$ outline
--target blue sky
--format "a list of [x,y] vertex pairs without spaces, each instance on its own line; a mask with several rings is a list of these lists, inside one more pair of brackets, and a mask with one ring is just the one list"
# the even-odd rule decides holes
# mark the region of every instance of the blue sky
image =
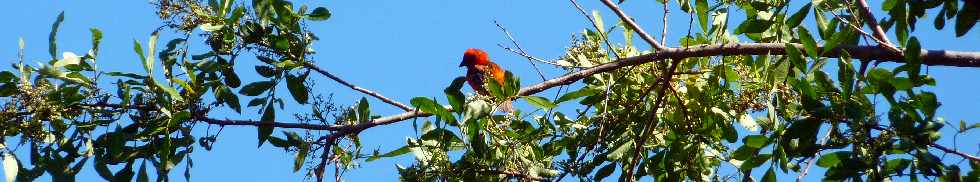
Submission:
[[[509,45],[509,41],[492,21],[497,20],[505,26],[529,53],[545,59],[554,59],[562,55],[572,35],[592,26],[568,1],[460,1],[444,0],[422,1],[373,0],[369,1],[298,1],[294,3],[326,7],[334,14],[330,20],[323,22],[309,22],[309,28],[322,39],[312,47],[319,52],[313,58],[319,66],[359,86],[376,91],[404,103],[416,96],[442,97],[442,90],[454,78],[465,73],[457,65],[463,51],[469,47],[481,48],[490,53],[492,59],[522,78],[525,86],[540,80],[526,59],[499,48],[497,44]],[[98,65],[101,70],[143,72],[132,48],[133,38],[145,43],[153,30],[162,25],[154,13],[154,7],[145,1],[13,1],[0,8],[0,17],[6,17],[6,28],[0,29],[0,58],[10,63],[16,61],[17,39],[23,37],[27,44],[26,57],[28,63],[41,62],[48,60],[47,39],[51,24],[60,11],[65,11],[66,19],[58,34],[59,52],[71,51],[79,54],[91,48],[89,28],[100,28],[104,33]],[[198,147],[193,154],[192,181],[297,181],[303,178],[302,172],[292,173],[293,155],[267,145],[256,150],[255,129],[248,127],[229,127],[224,129],[213,151],[205,151]],[[928,89],[937,92],[942,103],[938,115],[953,123],[963,119],[972,124],[980,120],[980,95],[976,94],[980,87],[974,81],[980,74],[980,69],[931,67],[928,72],[938,79],[938,86]],[[930,15],[921,21],[916,33],[926,49],[945,49],[963,51],[980,51],[980,47],[967,43],[980,41],[980,33],[976,30],[961,38],[953,37],[951,22],[944,31],[934,31]],[[413,135],[410,121],[374,128],[361,133],[363,143],[367,150],[378,148],[388,151],[404,145],[405,137]],[[361,163],[361,168],[349,172],[343,177],[350,181],[392,181],[398,179],[394,164],[411,165],[411,156]],[[631,0],[622,6],[651,34],[661,28],[661,6],[653,1]],[[313,94],[334,94],[334,102],[348,106],[364,96],[315,73],[311,78],[316,83]],[[672,10],[667,45],[676,46],[677,39],[686,33],[687,16],[674,6]],[[239,119],[258,119],[257,108],[247,108],[242,115],[226,110],[212,113],[211,117]],[[247,59],[237,66],[244,83],[260,80],[259,76],[251,72],[255,59]],[[287,98],[289,111],[279,112],[279,121],[295,121],[290,114],[310,111],[309,107],[297,104]],[[615,16],[597,2],[582,0],[586,10],[599,9],[609,26],[615,23]],[[400,113],[399,109],[371,99],[372,112],[384,115]],[[961,151],[977,152],[976,133],[960,138]],[[562,75],[561,70],[545,65],[539,65],[547,78]],[[81,181],[100,179],[89,166],[78,176]],[[172,179],[182,179],[183,167],[183,163],[171,173]],[[172,34],[164,33],[160,43],[175,38]],[[946,137],[940,143],[950,147],[952,138]],[[744,18],[740,15],[730,15],[734,23]],[[822,170],[818,170],[807,179],[817,179]],[[201,42],[200,37],[192,37],[190,42]],[[197,136],[203,136],[203,128],[198,128]],[[553,90],[540,95],[554,95]],[[103,79],[103,86],[111,81]],[[951,133],[947,126],[944,132]],[[790,8],[795,11],[799,5]]]

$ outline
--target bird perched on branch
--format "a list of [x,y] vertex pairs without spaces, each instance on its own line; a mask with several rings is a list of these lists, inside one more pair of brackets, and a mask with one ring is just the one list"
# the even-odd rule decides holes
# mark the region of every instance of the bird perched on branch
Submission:
[[[500,85],[505,85],[505,70],[495,63],[490,60],[488,54],[482,50],[474,48],[470,48],[465,51],[462,61],[459,66],[467,68],[466,79],[471,88],[480,95],[485,96],[491,96],[487,89],[486,84],[489,84],[484,81],[491,80],[495,81]],[[506,112],[513,112],[513,107],[510,101],[506,101],[500,105],[500,110]]]

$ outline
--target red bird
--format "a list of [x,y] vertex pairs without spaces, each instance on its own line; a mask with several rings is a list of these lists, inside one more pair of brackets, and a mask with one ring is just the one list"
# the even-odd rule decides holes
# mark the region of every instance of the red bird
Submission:
[[[495,63],[490,60],[487,53],[482,50],[474,48],[470,48],[465,51],[462,61],[459,66],[467,68],[466,79],[471,88],[481,95],[486,96],[490,95],[485,86],[485,80],[495,80],[499,85],[504,85],[505,77],[505,70]],[[501,105],[501,111],[510,112],[513,110],[509,100]]]

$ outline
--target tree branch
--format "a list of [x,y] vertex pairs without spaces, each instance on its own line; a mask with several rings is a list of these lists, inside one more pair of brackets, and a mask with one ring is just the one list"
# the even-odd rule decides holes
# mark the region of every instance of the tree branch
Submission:
[[[532,95],[557,86],[570,84],[589,76],[600,73],[612,71],[623,67],[637,65],[665,59],[682,59],[692,57],[747,55],[785,55],[785,44],[777,43],[749,43],[745,44],[703,45],[687,48],[670,48],[654,53],[627,58],[603,64],[568,74],[529,86],[522,88],[517,95],[524,96]],[[336,131],[333,138],[359,132],[372,127],[390,124],[413,118],[431,116],[432,114],[414,110],[374,119],[368,122],[351,125],[330,125],[276,122],[266,123],[255,120],[241,120],[219,119],[204,117],[196,117],[195,119],[211,124],[222,125],[249,126],[263,126],[270,125],[280,128],[289,128]],[[931,50],[924,50],[921,55],[925,64],[930,65],[962,67],[980,67],[980,52],[970,52]],[[904,55],[894,55],[884,48],[876,46],[839,46],[833,50],[825,52],[824,57],[837,57],[842,50],[850,52],[854,59],[864,59],[871,58],[879,60],[901,63]],[[155,110],[156,106],[146,105],[130,105],[126,107],[116,104],[82,104],[78,106],[93,107],[104,107],[146,110]],[[802,50],[803,44],[790,44]]]
[[660,44],[640,27],[639,27],[637,23],[626,15],[624,11],[623,11],[614,3],[609,0],[601,0],[601,2],[614,11],[621,20],[631,26],[636,33],[645,41],[650,44],[653,48],[657,50],[662,50],[666,48]]
[[297,123],[275,122],[264,122],[257,120],[241,120],[223,119],[219,119],[207,117],[198,117],[197,120],[202,121],[206,123],[211,124],[222,126],[272,126],[278,128],[293,128],[313,130],[339,130],[345,127],[340,125],[327,125],[317,124]]
[[931,146],[934,148],[936,148],[943,151],[947,153],[951,153],[962,157],[975,162],[980,162],[980,157],[973,156],[959,151],[942,146],[934,143],[930,143],[929,146]]
[[620,55],[615,50],[612,44],[609,42],[608,37],[605,31],[604,32],[604,27],[600,27],[595,20],[598,17],[593,17],[587,14],[580,4],[578,4],[576,0],[570,0],[570,1],[581,14],[588,19],[596,30],[602,37],[603,42],[605,43],[609,50],[616,58],[617,59],[621,59]]
[[544,60],[519,51],[502,45],[503,44],[498,44],[498,47],[500,47],[506,50],[532,60],[551,65],[558,67],[569,68],[587,68],[589,67],[575,66],[570,66],[562,65],[558,63],[557,62]]
[[543,182],[548,181],[550,181],[545,178],[537,176],[528,175],[523,173],[499,170],[484,170],[479,172],[482,172],[492,174],[497,174],[504,175],[529,181],[538,181]]
[[358,91],[376,98],[386,103],[393,105],[402,109],[402,110],[409,111],[415,110],[410,107],[397,101],[393,100],[382,95],[376,92],[359,87],[348,82],[336,76],[317,66],[310,62],[304,62],[303,66],[312,70],[316,71],[321,74],[333,80],[354,90]]
[[866,19],[867,23],[874,33],[874,37],[880,40],[885,44],[887,44],[883,46],[889,46],[894,47],[894,44],[890,41],[882,28],[878,25],[877,21],[871,12],[866,0],[856,0],[859,7],[862,15]]
[[897,52],[902,52],[902,50],[894,46],[889,42],[887,38],[883,39],[880,38],[878,34],[872,35],[866,32],[858,25],[856,25],[850,21],[847,20],[838,14],[833,11],[830,11],[831,14],[834,15],[835,19],[837,19],[846,24],[853,29],[866,37],[869,37],[881,46],[885,47],[892,51]]
[[[501,25],[500,23],[495,20],[494,22],[499,29],[503,32],[516,48],[520,51],[521,55],[526,55],[527,53],[518,43],[508,30]],[[540,69],[534,62],[531,58],[530,56],[524,56],[537,72],[540,77],[542,81],[547,80],[543,73]]]
[[[623,67],[642,64],[669,58],[674,59],[682,59],[690,57],[701,57],[725,55],[785,55],[786,44],[778,43],[747,43],[743,44],[701,45],[688,48],[667,48],[657,52],[644,55],[626,58],[574,72],[533,85],[522,88],[517,95],[524,96],[532,95],[560,85],[567,85],[589,76],[596,74],[615,70]],[[921,52],[925,65],[964,67],[980,67],[980,52],[968,52],[933,50],[926,50]],[[838,57],[842,50],[850,53],[854,59],[872,58],[879,60],[901,63],[905,56],[899,54],[895,54],[885,48],[874,46],[846,46],[842,45],[824,53],[822,57]],[[344,132],[334,133],[341,136],[347,134],[359,132],[362,130],[380,125],[385,125],[412,118],[432,116],[432,114],[419,111],[409,111],[398,114],[375,119],[369,122],[346,126],[342,126]],[[790,44],[800,49],[804,49],[802,44]]]

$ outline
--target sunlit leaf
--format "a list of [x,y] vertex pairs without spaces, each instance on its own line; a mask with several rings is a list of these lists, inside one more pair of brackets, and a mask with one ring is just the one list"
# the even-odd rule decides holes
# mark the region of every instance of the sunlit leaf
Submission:
[[536,107],[543,109],[550,109],[555,107],[557,106],[546,98],[538,96],[526,96],[524,97],[523,97],[528,103]]
[[49,52],[52,60],[57,59],[56,57],[57,47],[56,39],[59,27],[64,20],[64,11],[62,11],[58,16],[55,21],[52,25],[52,28],[49,35]]

